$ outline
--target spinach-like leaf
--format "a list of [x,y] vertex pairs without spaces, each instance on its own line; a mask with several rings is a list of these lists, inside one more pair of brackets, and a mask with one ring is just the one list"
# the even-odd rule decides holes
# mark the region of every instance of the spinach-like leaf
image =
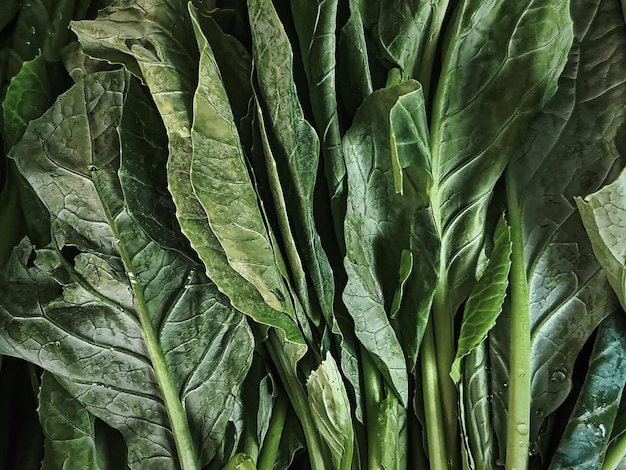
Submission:
[[550,464],[550,469],[573,468],[601,468],[626,381],[626,320],[620,310],[604,320],[599,328],[586,377],[562,438]]
[[[529,292],[531,355],[531,424],[529,433],[532,453],[538,453],[537,441],[542,423],[563,401],[571,390],[571,376],[576,358],[585,341],[601,321],[619,306],[594,256],[574,203],[574,196],[587,194],[600,188],[621,167],[615,139],[624,120],[625,81],[626,37],[623,20],[619,19],[619,2],[596,2],[574,1],[572,5],[575,38],[566,67],[559,81],[559,90],[530,125],[509,170],[515,185],[523,229],[523,246]],[[501,446],[504,432],[509,381],[508,373],[509,349],[507,334],[497,326],[490,339],[493,374],[494,422]],[[506,311],[501,326],[506,329]]]
[[0,339],[0,352],[21,357],[53,373],[63,387],[93,414],[121,431],[127,441],[131,469],[154,465],[175,469],[178,458],[183,468],[197,468],[196,458],[204,465],[210,461],[222,441],[237,392],[246,374],[252,354],[252,336],[246,322],[201,272],[201,267],[175,251],[164,248],[148,238],[127,212],[117,176],[119,162],[118,127],[129,81],[127,72],[117,71],[91,74],[58,98],[53,107],[31,125],[11,154],[22,172],[52,215],[53,243],[49,248],[36,250],[24,240],[1,275],[0,326],[8,334]]

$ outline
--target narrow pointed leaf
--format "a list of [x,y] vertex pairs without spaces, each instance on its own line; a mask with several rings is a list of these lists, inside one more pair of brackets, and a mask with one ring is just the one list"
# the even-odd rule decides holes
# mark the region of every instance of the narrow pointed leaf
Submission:
[[130,76],[122,71],[96,73],[85,78],[58,99],[52,108],[32,124],[13,152],[17,165],[46,205],[53,219],[54,235],[51,248],[35,250],[24,241],[0,281],[3,300],[0,309],[0,326],[10,333],[0,341],[1,352],[22,357],[55,374],[57,381],[92,413],[123,433],[128,446],[130,468],[175,468],[179,458],[183,467],[194,468],[196,458],[205,465],[215,455],[234,405],[234,398],[247,372],[252,352],[252,337],[244,317],[234,310],[196,264],[176,251],[165,249],[147,237],[127,212],[117,174],[119,151],[118,127]]

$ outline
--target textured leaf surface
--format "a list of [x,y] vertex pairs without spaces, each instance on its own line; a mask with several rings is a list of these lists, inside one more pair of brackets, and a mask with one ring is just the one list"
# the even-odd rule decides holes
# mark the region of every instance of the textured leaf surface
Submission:
[[626,172],[622,171],[617,180],[583,199],[577,197],[576,201],[586,230],[590,239],[595,255],[606,274],[623,307],[626,306]]
[[98,458],[95,431],[95,417],[62,387],[50,373],[44,372],[42,378],[38,412],[46,436],[45,453],[42,469],[81,468],[99,470],[106,468]]
[[210,227],[205,211],[195,196],[190,177],[193,149],[191,137],[193,98],[197,83],[198,51],[185,1],[158,2],[151,0],[133,0],[129,2],[118,1],[100,12],[96,20],[75,22],[71,25],[85,51],[93,56],[124,64],[131,71],[141,77],[148,87],[162,117],[169,139],[169,154],[167,171],[168,187],[176,206],[176,214],[182,230],[205,265],[207,274],[228,297],[235,307],[261,323],[278,327],[285,332],[289,340],[301,344],[303,339],[295,323],[286,315],[269,307],[253,286],[231,268],[223,249]]
[[484,219],[493,188],[500,176],[511,152],[529,121],[556,90],[557,80],[565,63],[572,37],[568,0],[526,0],[513,2],[498,0],[462,2],[448,33],[450,39],[445,45],[441,77],[434,100],[431,133],[434,184],[432,194],[433,206],[442,240],[442,273],[448,295],[449,310],[453,314],[468,294],[474,282],[475,263],[484,241]]
[[0,341],[1,352],[21,357],[55,374],[60,383],[92,413],[123,433],[129,448],[129,465],[134,468],[176,467],[174,440],[178,438],[172,400],[179,400],[191,430],[194,445],[202,463],[209,463],[223,437],[238,389],[249,367],[253,344],[245,318],[233,309],[212,283],[198,271],[200,267],[178,253],[164,248],[148,238],[127,212],[117,178],[119,152],[117,131],[130,76],[121,71],[92,74],[61,96],[49,111],[32,123],[13,153],[18,167],[46,205],[53,219],[54,235],[52,247],[35,251],[24,241],[1,277],[0,327],[9,334]]
[[[561,404],[570,391],[572,370],[580,349],[601,320],[619,307],[606,278],[595,258],[577,211],[573,197],[596,191],[608,180],[613,179],[620,166],[618,146],[620,129],[624,121],[626,37],[623,21],[618,18],[620,6],[618,2],[595,2],[573,1],[575,39],[566,67],[560,79],[558,92],[529,126],[511,172],[515,177],[523,224],[524,252],[528,280],[531,329],[531,452],[536,453],[539,429],[545,418]],[[504,410],[508,381],[508,338],[496,327],[499,331],[491,337],[495,426],[501,441],[507,416]]]
[[308,401],[311,408],[314,420],[322,437],[329,447],[334,468],[339,469],[350,468],[352,461],[352,452],[354,436],[351,414],[351,408],[339,369],[329,353],[317,369],[312,372],[307,381]]
[[626,320],[620,311],[605,319],[599,328],[586,377],[562,438],[550,464],[550,469],[575,468],[601,468],[626,381]]
[[318,137],[311,125],[305,120],[293,76],[293,53],[290,43],[271,1],[267,0],[253,0],[248,3],[256,71],[258,76],[261,104],[266,108],[265,118],[267,131],[275,143],[273,151],[295,238],[302,258],[326,318],[330,318],[332,314],[335,288],[332,271],[315,225],[313,196],[317,174],[320,146]]
[[461,360],[475,349],[487,338],[487,334],[495,324],[498,316],[501,312],[508,286],[508,278],[511,265],[511,247],[510,230],[503,215],[499,221],[494,236],[494,245],[491,257],[485,270],[475,286],[465,305],[462,325],[459,337],[456,356],[450,374],[456,384],[461,380]]
[[[415,176],[424,171],[423,156],[419,152],[419,135],[415,125],[419,120],[419,107],[404,108],[404,133],[397,132],[394,150],[413,153],[413,165],[406,164],[407,182],[403,196],[395,192],[392,155],[390,111],[403,97],[408,100],[422,96],[418,82],[407,82],[396,87],[377,91],[363,103],[343,141],[348,177],[348,203],[344,226],[347,252],[344,265],[349,278],[343,294],[344,302],[355,323],[355,334],[371,354],[374,361],[403,403],[407,402],[407,387],[406,364],[400,343],[389,321],[393,297],[400,283],[399,274],[402,251],[410,248],[410,235],[413,218],[423,197]],[[406,334],[414,337],[406,352],[413,358],[419,341],[416,328]],[[413,312],[416,320],[419,313]],[[410,113],[415,109],[416,115]]]
[[212,230],[223,248],[229,263],[242,277],[255,286],[267,304],[278,311],[289,312],[288,301],[289,296],[278,268],[273,247],[247,167],[231,108],[213,52],[198,22],[197,15],[193,14],[192,21],[201,54],[199,65],[199,82],[194,98],[194,117],[192,126],[193,158],[191,169],[191,181],[195,194],[205,210]]

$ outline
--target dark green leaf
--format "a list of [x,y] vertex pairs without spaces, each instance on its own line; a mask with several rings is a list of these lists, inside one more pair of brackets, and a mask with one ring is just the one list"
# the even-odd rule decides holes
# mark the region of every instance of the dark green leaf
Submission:
[[193,461],[194,446],[200,461],[206,464],[215,455],[234,405],[234,397],[248,369],[252,351],[252,338],[244,317],[234,310],[211,282],[200,273],[200,267],[175,251],[168,250],[150,240],[128,214],[116,176],[119,155],[117,130],[130,77],[123,71],[91,74],[59,98],[53,107],[31,125],[13,153],[19,168],[47,207],[53,220],[54,236],[51,248],[36,251],[24,240],[2,276],[1,287],[0,327],[8,333],[0,341],[0,351],[24,358],[54,373],[63,387],[95,415],[123,433],[129,449],[129,465],[133,468],[155,465],[174,469],[177,457]]
[[550,469],[587,468],[601,468],[611,434],[626,380],[626,320],[623,312],[619,311],[604,320],[599,328],[593,351],[589,363],[588,372],[562,438],[550,464]]

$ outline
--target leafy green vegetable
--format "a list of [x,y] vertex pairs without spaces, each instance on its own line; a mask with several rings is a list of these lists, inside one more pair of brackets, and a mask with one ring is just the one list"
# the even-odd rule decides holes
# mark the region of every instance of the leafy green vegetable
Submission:
[[0,13],[0,87],[2,156],[0,166],[0,467],[13,468],[268,470],[305,469],[470,470],[593,467],[616,468],[626,453],[623,357],[626,255],[623,246],[625,195],[626,24],[621,0],[306,1],[302,0],[5,0]]

